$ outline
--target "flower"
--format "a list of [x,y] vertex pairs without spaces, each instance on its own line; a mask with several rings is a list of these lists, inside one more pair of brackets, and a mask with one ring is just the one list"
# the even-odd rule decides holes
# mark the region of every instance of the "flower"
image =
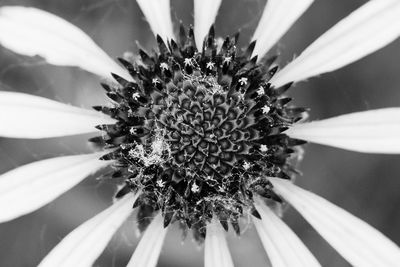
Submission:
[[375,229],[320,197],[293,184],[296,157],[301,157],[298,147],[306,141],[362,152],[385,153],[399,153],[399,108],[389,108],[349,114],[314,122],[303,122],[305,109],[287,105],[289,100],[282,95],[295,82],[340,68],[388,44],[400,35],[400,3],[396,0],[372,0],[351,14],[315,41],[297,58],[280,70],[273,66],[274,59],[267,55],[268,51],[313,1],[269,0],[251,43],[243,52],[236,48],[236,37],[229,37],[219,46],[212,26],[221,1],[195,1],[195,24],[188,34],[182,26],[178,37],[174,36],[168,1],[137,1],[156,36],[159,52],[151,55],[140,49],[138,62],[120,59],[122,67],[111,59],[83,32],[62,19],[37,9],[13,6],[0,8],[0,42],[4,47],[28,56],[40,55],[50,64],[78,67],[114,81],[102,84],[113,105],[94,107],[96,111],[86,110],[39,97],[18,93],[0,92],[1,136],[17,138],[45,138],[92,132],[95,127],[102,131],[102,136],[92,139],[104,151],[86,155],[60,157],[29,164],[3,174],[0,180],[0,220],[7,221],[28,213],[50,202],[90,174],[112,165],[114,178],[122,177],[126,182],[116,195],[118,199],[113,205],[80,226],[61,241],[42,262],[41,266],[91,265],[104,249],[111,237],[132,212],[132,204],[139,209],[139,228],[145,233],[127,266],[155,266],[169,223],[176,221],[184,229],[192,228],[196,241],[205,243],[205,266],[233,266],[223,229],[228,229],[230,223],[235,231],[240,234],[239,220],[243,214],[252,214],[252,220],[273,266],[319,266],[318,262],[300,240],[280,218],[279,214],[282,201],[289,203],[353,266],[396,266],[400,258],[399,248]]

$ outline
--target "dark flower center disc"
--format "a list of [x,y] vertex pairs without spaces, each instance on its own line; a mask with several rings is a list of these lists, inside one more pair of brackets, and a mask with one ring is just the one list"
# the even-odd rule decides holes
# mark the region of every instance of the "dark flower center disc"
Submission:
[[112,178],[124,180],[125,186],[118,192],[117,197],[140,190],[140,195],[134,206],[139,207],[138,220],[140,229],[144,230],[157,210],[162,212],[165,226],[176,221],[186,230],[193,229],[195,238],[200,241],[205,237],[205,225],[215,215],[226,229],[231,224],[236,232],[240,234],[239,219],[243,214],[248,213],[258,216],[253,204],[253,197],[257,195],[280,202],[280,198],[274,193],[267,177],[291,178],[295,172],[293,156],[297,150],[293,148],[304,142],[289,138],[283,131],[300,119],[305,109],[287,105],[291,99],[282,95],[291,85],[271,89],[268,82],[278,68],[273,66],[276,57],[265,58],[258,61],[256,57],[251,58],[254,42],[246,49],[240,50],[236,48],[238,35],[226,38],[219,45],[212,28],[205,39],[203,51],[196,50],[192,28],[186,36],[185,29],[181,27],[178,41],[171,40],[167,45],[158,37],[158,51],[148,53],[140,48],[138,59],[119,59],[134,79],[130,82],[114,74],[116,84],[102,84],[113,103],[110,107],[98,106],[93,108],[109,115],[117,120],[117,124],[97,126],[106,133],[90,140],[113,151],[102,158],[115,161]]

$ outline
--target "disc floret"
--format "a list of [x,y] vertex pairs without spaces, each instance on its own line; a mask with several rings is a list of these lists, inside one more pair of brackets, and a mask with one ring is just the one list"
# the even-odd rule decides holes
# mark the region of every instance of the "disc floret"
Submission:
[[305,109],[286,105],[292,100],[282,95],[291,85],[271,89],[268,82],[278,68],[272,66],[276,56],[259,61],[250,57],[255,43],[251,43],[245,51],[237,49],[238,35],[226,38],[220,48],[217,44],[212,27],[205,40],[203,51],[196,50],[192,28],[186,36],[185,28],[181,27],[178,42],[172,40],[167,44],[158,36],[158,50],[150,54],[139,48],[140,59],[134,62],[120,59],[133,78],[132,83],[114,74],[117,84],[103,84],[109,98],[114,101],[111,107],[100,106],[94,108],[109,115],[117,120],[116,124],[99,126],[106,134],[92,140],[114,150],[102,158],[106,160],[115,160],[115,170],[112,176],[125,181],[125,185],[117,194],[117,198],[132,191],[140,190],[141,194],[134,205],[139,207],[138,218],[140,229],[145,229],[153,213],[160,210],[163,214],[165,226],[176,221],[185,229],[193,229],[195,238],[200,241],[205,237],[205,225],[216,215],[226,230],[231,223],[235,232],[240,233],[239,220],[246,212],[258,216],[253,203],[253,197],[257,195],[280,202],[267,177],[278,177],[290,180],[294,173],[291,157],[296,151],[294,147],[304,142],[287,137],[283,132],[300,118]]

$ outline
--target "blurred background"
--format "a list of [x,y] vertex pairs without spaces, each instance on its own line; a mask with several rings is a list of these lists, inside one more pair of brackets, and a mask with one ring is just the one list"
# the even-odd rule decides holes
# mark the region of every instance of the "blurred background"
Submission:
[[[297,184],[320,195],[356,215],[381,231],[395,242],[400,245],[400,176],[400,156],[362,154],[311,144],[306,146],[306,152],[301,168],[303,175],[297,179]],[[400,41],[398,40],[383,49],[343,69],[296,84],[289,94],[295,98],[295,104],[312,108],[310,119],[321,119],[346,113],[400,105]],[[112,183],[97,176],[88,179],[50,204],[33,213],[0,225],[0,266],[35,266],[68,232],[110,205],[115,188]],[[12,1],[0,1],[0,5],[21,5],[37,7],[61,16],[84,30],[110,55],[115,58],[127,51],[136,52],[136,41],[146,48],[152,48],[155,41],[148,25],[134,0],[77,0],[63,1],[41,0],[16,0]],[[75,68],[47,66],[43,61],[17,55],[0,47],[0,90],[29,93],[88,108],[106,102],[98,77]],[[316,2],[289,31],[271,52],[280,54],[280,64],[284,65],[321,34],[352,11],[367,1],[363,0],[337,1],[332,0],[321,0]],[[32,161],[58,156],[91,152],[86,135],[64,138],[56,138],[41,140],[25,140],[0,138],[0,174]],[[224,0],[216,21],[216,32],[223,37],[241,30],[241,45],[247,45],[261,15],[266,0]],[[158,266],[189,266],[198,267],[203,266],[203,248],[197,246],[188,238],[182,241],[180,232],[174,226],[167,236]],[[283,217],[316,256],[323,266],[349,266],[292,208]],[[249,225],[241,237],[229,236],[229,244],[236,266],[268,266],[268,260],[253,227]],[[138,241],[135,228],[135,218],[131,217],[113,239],[95,266],[125,266]],[[186,25],[193,23],[193,2],[185,0],[171,0],[172,6],[171,12],[175,27],[181,19]]]

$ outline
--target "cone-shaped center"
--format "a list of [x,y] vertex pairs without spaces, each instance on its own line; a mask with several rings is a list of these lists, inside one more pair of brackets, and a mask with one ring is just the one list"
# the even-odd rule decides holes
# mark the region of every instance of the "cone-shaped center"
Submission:
[[95,107],[118,120],[117,124],[98,126],[107,134],[92,141],[103,141],[104,145],[115,150],[103,158],[116,160],[114,177],[125,180],[125,186],[119,191],[118,196],[140,189],[141,194],[134,206],[139,206],[139,225],[142,230],[146,227],[153,212],[161,209],[166,226],[172,221],[178,221],[184,229],[193,228],[196,239],[201,240],[205,234],[205,226],[215,213],[226,229],[230,222],[236,232],[240,232],[238,219],[246,212],[255,212],[252,195],[256,194],[279,201],[266,177],[279,177],[289,180],[294,171],[289,159],[295,151],[293,147],[301,143],[285,135],[283,131],[302,116],[304,109],[287,106],[290,99],[281,95],[290,87],[270,88],[267,81],[275,74],[276,68],[271,68],[274,58],[264,59],[258,64],[256,58],[250,58],[254,43],[246,50],[238,51],[236,47],[237,37],[226,37],[222,47],[218,47],[212,29],[205,41],[203,52],[196,51],[192,29],[187,37],[182,27],[179,42],[172,41],[167,45],[158,37],[159,50],[151,55],[140,49],[140,61],[121,60],[132,76],[135,82],[129,82],[115,75],[118,85],[104,85],[108,96],[115,102],[112,107]]

